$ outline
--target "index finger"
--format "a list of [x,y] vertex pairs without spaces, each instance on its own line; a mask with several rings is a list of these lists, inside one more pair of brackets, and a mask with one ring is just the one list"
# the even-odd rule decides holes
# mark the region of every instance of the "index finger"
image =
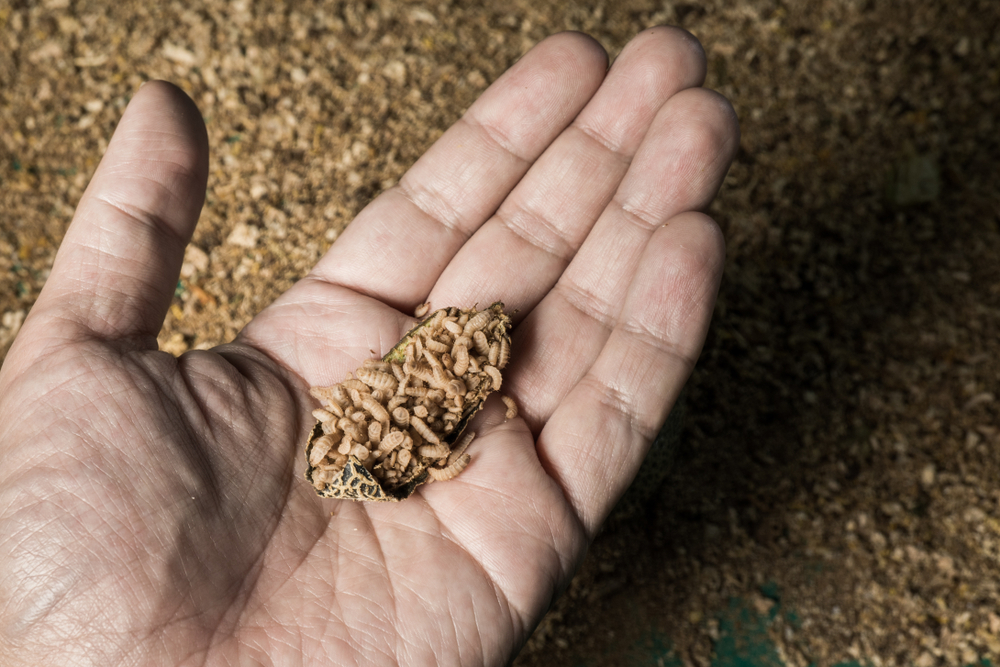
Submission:
[[413,166],[398,183],[367,206],[313,270],[313,277],[353,289],[405,311],[424,300],[448,263],[474,231],[488,219],[545,148],[568,126],[600,86],[607,68],[607,55],[593,39],[578,33],[560,33],[541,42],[497,80],[441,138]]

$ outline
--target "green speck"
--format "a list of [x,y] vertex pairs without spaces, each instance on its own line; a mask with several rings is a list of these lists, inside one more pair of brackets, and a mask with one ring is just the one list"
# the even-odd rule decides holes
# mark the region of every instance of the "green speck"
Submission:
[[755,612],[741,599],[732,599],[728,610],[720,613],[718,618],[720,635],[714,646],[715,658],[712,663],[712,667],[783,667],[775,646],[768,635],[769,619]]
[[183,280],[179,280],[175,288],[174,296],[177,298],[180,298],[186,289],[183,283]]
[[760,586],[759,590],[763,596],[776,602],[780,602],[780,591],[776,582],[770,581]]
[[18,297],[24,297],[27,293],[28,289],[23,281],[18,281],[16,285],[16,291]]
[[17,158],[13,158],[12,163],[12,168],[16,171],[21,171],[22,167],[21,163]]
[[226,143],[232,144],[241,141],[242,137],[238,134],[234,134],[229,136],[225,138]]

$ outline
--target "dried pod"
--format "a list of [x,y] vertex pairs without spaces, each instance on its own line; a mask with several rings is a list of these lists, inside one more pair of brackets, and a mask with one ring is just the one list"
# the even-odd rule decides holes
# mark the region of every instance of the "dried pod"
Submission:
[[427,481],[451,479],[469,463],[469,455],[464,451],[473,434],[462,436],[465,427],[502,380],[498,367],[508,362],[510,319],[503,313],[502,304],[495,304],[482,311],[453,308],[438,310],[410,331],[382,360],[369,360],[340,384],[310,390],[325,406],[313,414],[319,421],[313,429],[305,451],[309,465],[306,476],[319,495],[326,497],[381,501],[402,500]]

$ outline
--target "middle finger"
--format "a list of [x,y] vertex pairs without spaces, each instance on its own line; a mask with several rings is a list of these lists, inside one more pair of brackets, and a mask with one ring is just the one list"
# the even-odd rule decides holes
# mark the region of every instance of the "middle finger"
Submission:
[[678,28],[658,27],[642,32],[628,44],[614,64],[598,92],[566,131],[547,149],[487,223],[465,244],[440,278],[429,296],[432,306],[503,301],[508,308],[528,313],[557,281],[612,198],[659,109],[677,92],[702,84],[705,72],[704,52],[694,36]]

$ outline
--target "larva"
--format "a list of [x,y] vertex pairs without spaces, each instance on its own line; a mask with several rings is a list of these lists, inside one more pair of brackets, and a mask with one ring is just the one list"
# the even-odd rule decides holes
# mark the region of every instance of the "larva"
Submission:
[[488,324],[493,317],[493,316],[490,310],[484,310],[470,317],[463,330],[463,335],[469,336],[478,331]]
[[321,409],[313,409],[312,414],[318,421],[325,422],[335,419],[335,415],[327,410]]
[[379,422],[387,422],[389,419],[389,414],[381,404],[369,396],[364,396],[362,399],[362,406]]
[[333,390],[333,387],[310,387],[309,394],[324,404],[336,402]]
[[439,444],[441,445],[423,445],[418,450],[419,455],[426,458],[439,459],[448,456],[451,450],[447,445]]
[[428,351],[439,353],[448,352],[451,346],[433,339],[428,338],[424,343],[425,353]]
[[314,441],[312,450],[310,454],[309,461],[311,465],[318,465],[325,457],[332,447],[336,444],[332,435],[324,435]]
[[439,310],[423,324],[422,330],[426,332],[432,332],[439,327],[446,315],[446,310]]
[[488,356],[489,352],[489,344],[485,334],[480,331],[476,331],[472,336],[473,343],[477,353],[482,356]]
[[405,469],[412,459],[412,452],[408,449],[403,449],[398,452],[396,463],[398,467],[402,469]]
[[437,379],[433,369],[425,365],[414,365],[410,370],[411,376],[415,377],[425,382],[433,387],[437,388]]
[[501,399],[507,407],[507,410],[505,414],[506,419],[513,419],[517,416],[518,412],[516,403],[513,399],[505,395],[501,395]]
[[414,311],[414,317],[419,319],[425,317],[430,310],[430,302],[425,302],[416,307]]
[[504,369],[509,360],[510,354],[510,347],[509,338],[505,336],[502,336],[499,341],[500,345],[499,354],[496,366],[500,369]]
[[467,347],[456,342],[456,343],[452,349],[452,355],[454,358],[454,363],[452,369],[453,374],[458,377],[464,376],[469,366],[469,357]]
[[439,438],[423,420],[415,416],[410,419],[410,426],[425,440],[433,444],[441,444]]
[[451,453],[448,458],[446,465],[450,465],[461,456],[462,456],[477,434],[473,431],[464,435],[454,446]]
[[370,454],[370,452],[367,447],[360,443],[356,443],[351,449],[350,454],[358,459],[358,460],[363,462],[367,460]]
[[463,454],[452,463],[444,468],[436,468],[432,467],[427,469],[428,475],[435,481],[446,481],[453,478],[463,471],[470,461],[469,454]]
[[394,362],[390,364],[391,370],[398,382],[403,382],[404,378],[404,373],[401,365]]
[[359,380],[367,385],[373,390],[377,390],[389,395],[395,392],[398,382],[393,376],[379,370],[361,368],[356,373]]
[[405,435],[398,431],[391,432],[383,438],[379,446],[379,452],[384,455],[398,447],[404,444]]
[[409,425],[409,421],[410,413],[405,407],[397,407],[392,412],[392,422],[404,428]]
[[[451,479],[471,461],[465,450],[474,434],[463,436],[462,431],[490,393],[503,383],[499,368],[509,363],[509,320],[498,303],[484,310],[441,309],[429,314],[380,360],[374,358],[361,362],[357,370],[347,374],[341,383],[309,390],[323,405],[312,412],[317,421],[309,440],[307,477],[321,496],[373,500],[400,500],[425,481]],[[504,397],[508,417],[516,415],[516,404]]]
[[484,371],[492,380],[494,390],[498,390],[501,388],[502,380],[502,376],[499,370],[495,367],[487,364],[483,369]]
[[447,398],[448,397],[464,396],[467,390],[466,385],[460,380],[456,379],[449,382],[445,388]]
[[[370,393],[370,388],[366,383],[358,379],[350,378],[344,380],[341,384],[349,393],[352,389],[357,391],[360,393]],[[364,369],[358,369],[360,370],[364,371]]]

